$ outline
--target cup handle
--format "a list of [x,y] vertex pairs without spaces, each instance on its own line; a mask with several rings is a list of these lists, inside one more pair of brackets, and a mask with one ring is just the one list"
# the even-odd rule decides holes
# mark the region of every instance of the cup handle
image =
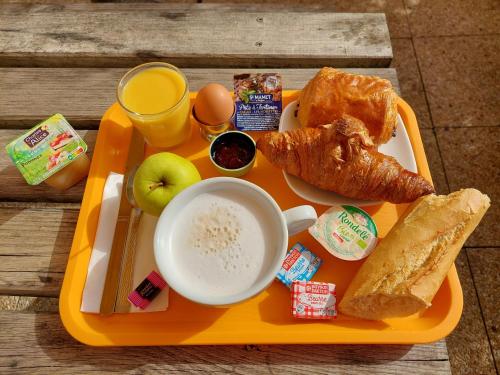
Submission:
[[318,218],[315,210],[312,206],[308,205],[302,205],[287,210],[283,212],[288,230],[288,235],[292,236],[301,232],[305,230],[314,224]]

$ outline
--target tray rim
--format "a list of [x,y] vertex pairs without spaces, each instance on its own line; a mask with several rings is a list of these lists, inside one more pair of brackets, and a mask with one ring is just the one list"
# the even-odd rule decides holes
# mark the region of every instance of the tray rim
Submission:
[[[87,332],[84,328],[79,326],[75,314],[85,314],[80,311],[79,306],[73,306],[70,301],[75,298],[71,285],[71,275],[77,263],[72,258],[78,254],[85,227],[84,219],[90,215],[88,206],[99,185],[103,186],[104,182],[99,183],[95,182],[98,163],[92,163],[85,189],[84,195],[65,274],[60,294],[59,305],[59,312],[63,325],[71,336],[82,343],[93,346],[141,346],[164,345],[211,345],[256,344],[414,344],[434,342],[446,336],[455,328],[461,316],[463,305],[463,294],[454,263],[447,276],[452,296],[450,307],[444,319],[432,328],[428,330],[412,331],[412,334],[401,338],[401,333],[406,331],[398,330],[378,332],[368,340],[365,332],[361,333],[356,331],[352,333],[349,339],[333,337],[322,337],[318,338],[308,336],[268,337],[264,340],[249,340],[230,337],[223,341],[208,337],[193,337],[186,341],[173,343],[163,336],[153,335],[149,337],[144,336],[136,341],[134,337],[123,335],[119,340],[115,337],[112,341],[103,333]],[[398,110],[407,129],[419,172],[431,180],[430,173],[416,118],[412,109],[403,99],[398,98]],[[102,148],[106,145],[100,131],[97,138],[92,159],[103,152]],[[283,97],[290,97],[290,101],[301,90],[283,90]],[[116,103],[108,108],[101,120],[101,125],[113,112]],[[131,131],[127,131],[124,126],[124,135],[128,140],[122,144],[129,144]],[[196,92],[191,92],[189,98],[194,99]],[[77,299],[81,299],[80,291]]]

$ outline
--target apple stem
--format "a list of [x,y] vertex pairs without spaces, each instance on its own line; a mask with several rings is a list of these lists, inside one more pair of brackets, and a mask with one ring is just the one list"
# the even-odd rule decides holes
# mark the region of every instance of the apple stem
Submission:
[[164,185],[164,184],[161,180],[160,182],[154,183],[150,185],[149,186],[149,190],[152,190]]

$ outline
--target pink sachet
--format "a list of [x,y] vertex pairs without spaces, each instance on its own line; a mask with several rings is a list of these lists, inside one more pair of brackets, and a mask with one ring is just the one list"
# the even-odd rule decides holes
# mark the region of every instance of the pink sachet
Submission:
[[331,319],[336,318],[337,314],[336,305],[336,297],[335,284],[319,282],[314,282],[294,281],[291,286],[292,306],[292,313],[295,318],[316,319]]
[[144,309],[148,306],[153,299],[159,294],[161,290],[165,288],[167,284],[163,278],[156,272],[152,271],[137,287],[136,289],[129,294],[128,299],[132,304],[139,308]]

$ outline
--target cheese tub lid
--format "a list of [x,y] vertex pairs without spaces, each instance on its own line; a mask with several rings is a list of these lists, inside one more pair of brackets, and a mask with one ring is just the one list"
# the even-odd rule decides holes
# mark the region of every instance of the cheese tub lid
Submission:
[[341,259],[351,261],[363,259],[371,253],[377,244],[377,238],[378,234],[376,225],[368,213],[358,207],[346,205],[340,206],[333,206],[320,216],[315,224],[309,228],[310,234],[329,252],[333,255]]

